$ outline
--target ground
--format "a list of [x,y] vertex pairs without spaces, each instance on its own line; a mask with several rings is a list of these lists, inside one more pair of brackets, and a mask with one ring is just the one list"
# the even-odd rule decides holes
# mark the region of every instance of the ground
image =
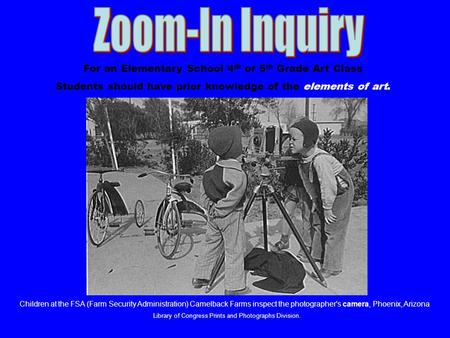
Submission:
[[[155,210],[164,195],[165,183],[151,175],[138,179],[137,174],[142,169],[136,169],[125,172],[106,173],[104,178],[110,181],[119,181],[122,185],[118,188],[126,202],[130,215],[117,218],[115,227],[111,227],[106,241],[99,247],[92,246],[86,235],[87,254],[87,294],[92,295],[171,295],[179,294],[203,295],[205,290],[192,288],[191,281],[194,265],[205,230],[204,226],[195,225],[182,233],[180,249],[172,260],[167,260],[160,255],[155,236],[148,230],[153,229]],[[305,279],[305,288],[297,294],[302,295],[367,295],[367,206],[353,207],[347,238],[345,257],[345,268],[342,274],[327,280],[328,288],[324,287],[308,276]],[[254,247],[263,245],[261,213],[257,210],[260,203],[256,202],[245,224],[248,252]],[[274,244],[279,238],[279,229],[276,225],[281,216],[274,204],[269,204],[269,223],[268,236],[269,244]],[[142,229],[136,226],[132,213],[137,199],[143,199],[146,210],[146,220]],[[247,274],[247,283],[253,294],[275,294],[255,287],[251,284],[262,278]],[[86,174],[87,196],[90,196],[98,178],[98,174]],[[223,272],[220,272],[214,289],[208,294],[223,295]],[[292,237],[290,251],[295,255],[299,249],[298,243]],[[311,271],[311,265],[305,264],[306,270]],[[194,193],[193,200],[197,198]]]

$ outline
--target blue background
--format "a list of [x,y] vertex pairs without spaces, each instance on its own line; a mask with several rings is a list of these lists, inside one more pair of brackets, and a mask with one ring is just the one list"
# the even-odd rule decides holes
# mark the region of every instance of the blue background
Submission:
[[[266,3],[255,1],[119,1],[46,2],[7,5],[2,22],[2,97],[3,101],[2,156],[3,199],[6,203],[3,213],[3,266],[4,320],[19,333],[63,334],[68,331],[78,334],[136,333],[155,334],[157,328],[164,333],[213,335],[222,333],[220,326],[232,325],[255,336],[314,334],[354,335],[374,329],[386,335],[417,335],[437,328],[442,322],[447,296],[446,259],[448,175],[444,161],[448,154],[447,140],[448,100],[446,93],[448,68],[444,47],[447,43],[446,9],[432,1],[419,4],[398,4],[393,1],[278,1]],[[150,310],[19,309],[18,300],[102,300],[102,297],[86,297],[85,160],[85,97],[121,97],[254,96],[277,97],[328,97],[367,96],[369,115],[369,297],[336,297],[340,300],[411,300],[432,302],[432,309],[353,309],[299,310],[303,317],[300,321],[198,321],[168,322],[151,320]],[[167,93],[161,92],[55,91],[56,82],[158,81],[161,75],[87,74],[82,70],[85,63],[100,65],[125,63],[183,65],[191,63],[290,64],[334,64],[363,65],[363,73],[254,74],[253,82],[269,83],[275,81],[349,83],[390,83],[392,91],[372,92],[260,92],[256,94],[236,92],[193,92]],[[199,7],[210,6],[214,14],[229,14],[234,16],[235,53],[231,54],[199,54],[198,41],[189,41],[188,54],[93,54],[92,47],[97,21],[94,17],[94,6],[111,6],[115,14],[123,13],[133,17],[138,14],[184,14],[191,28],[198,27]],[[252,6],[255,14],[318,14],[318,6],[328,6],[331,14],[364,14],[366,18],[363,52],[359,59],[347,59],[344,54],[299,55],[293,60],[281,54],[240,54],[239,49],[240,10],[241,6]],[[164,82],[196,82],[191,74],[178,75],[164,74]],[[248,75],[220,74],[221,82],[248,81]],[[117,300],[159,299],[184,300],[193,297],[112,297]],[[335,297],[301,297],[297,300],[335,300]],[[199,81],[218,79],[215,75],[198,74]],[[260,301],[264,297],[248,297]]]

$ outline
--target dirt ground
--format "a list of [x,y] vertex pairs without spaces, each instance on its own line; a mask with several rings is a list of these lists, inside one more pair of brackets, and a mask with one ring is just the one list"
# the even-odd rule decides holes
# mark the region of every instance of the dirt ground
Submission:
[[[164,195],[165,183],[150,175],[143,179],[137,177],[137,172],[142,172],[142,168],[125,172],[117,172],[105,174],[105,179],[122,183],[118,189],[126,202],[130,215],[117,218],[114,226],[110,228],[106,241],[99,247],[92,246],[86,235],[87,255],[87,295],[205,295],[204,289],[194,289],[191,285],[195,261],[198,256],[206,228],[199,223],[182,232],[181,244],[174,258],[169,260],[163,258],[159,252],[155,236],[149,230],[154,229],[154,217],[156,208]],[[361,206],[352,209],[344,257],[345,263],[343,274],[327,279],[328,287],[324,287],[308,276],[305,279],[305,288],[296,294],[301,295],[366,295],[368,291],[367,280],[367,207]],[[263,241],[261,215],[256,208],[259,203],[256,203],[245,225],[247,252],[254,247],[262,247]],[[274,205],[269,204],[268,245],[272,245],[280,238],[279,227],[276,226],[281,216]],[[145,223],[141,229],[134,224],[133,210],[137,199],[143,200],[146,210]],[[252,295],[275,294],[253,286],[253,283],[261,278],[247,273],[247,284],[251,289]],[[98,178],[98,174],[86,174],[87,194],[86,207],[90,196]],[[223,295],[223,272],[221,272],[213,289],[208,295]],[[291,239],[290,252],[295,256],[300,248],[294,239]],[[305,264],[306,271],[312,271],[310,264]],[[189,197],[196,199],[195,195]]]

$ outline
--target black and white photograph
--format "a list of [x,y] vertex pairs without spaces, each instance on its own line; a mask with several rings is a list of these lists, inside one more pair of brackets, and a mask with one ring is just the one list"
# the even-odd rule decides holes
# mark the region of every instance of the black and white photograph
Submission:
[[368,124],[368,98],[87,98],[86,103],[86,293],[90,295],[368,295]]

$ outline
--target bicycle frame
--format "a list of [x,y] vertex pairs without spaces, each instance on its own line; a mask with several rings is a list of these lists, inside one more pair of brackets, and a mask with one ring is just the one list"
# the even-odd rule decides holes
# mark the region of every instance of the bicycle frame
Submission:
[[[195,214],[207,219],[207,212],[200,204],[193,200],[187,197],[183,190],[188,190],[185,188],[177,190],[176,188],[179,183],[174,186],[172,182],[175,177],[186,178],[192,179],[190,175],[181,174],[172,174],[164,172],[157,170],[151,169],[153,172],[165,175],[169,177],[166,186],[164,199],[166,200],[167,205],[173,202],[176,203],[180,213]],[[144,177],[148,175],[148,173],[142,173],[137,177]],[[178,207],[179,204],[182,207]]]
[[111,226],[109,217],[123,216],[128,214],[128,210],[125,201],[119,191],[115,187],[121,184],[117,182],[111,182],[103,180],[103,174],[118,170],[103,169],[98,170],[86,171],[89,173],[95,173],[100,175],[96,186],[89,200],[88,211],[88,231],[90,240],[94,245],[99,246],[103,243],[107,235],[108,229]]
[[92,171],[88,171],[88,173],[98,173],[100,176],[96,187],[93,191],[93,193],[98,192],[102,192],[102,194],[106,193],[108,195],[110,212],[115,216],[124,216],[129,214],[127,205],[125,200],[119,190],[115,188],[121,184],[118,182],[110,182],[103,179],[103,174],[109,172],[113,172],[118,170],[94,170]]
[[112,205],[109,197],[107,193],[103,188],[103,180],[102,173],[100,173],[100,177],[97,186],[94,190],[89,202],[88,211],[88,231],[89,237],[92,243],[96,246],[100,246],[105,240],[110,223],[109,217],[112,213]]
[[172,179],[170,179],[166,187],[166,198],[168,203],[175,202],[180,213],[181,214],[193,214],[198,215],[202,217],[207,221],[207,213],[205,209],[198,203],[187,197],[183,192],[178,190],[172,186]]
[[[184,182],[180,182],[174,185],[172,183],[173,178],[178,177],[190,177],[190,175],[175,175],[155,170],[152,171],[169,176],[166,186],[164,197],[157,209],[155,217],[155,232],[157,239],[159,249],[162,256],[167,259],[172,259],[177,252],[180,243],[181,229],[192,226],[195,220],[183,220],[183,214],[193,214],[202,217],[206,224],[207,221],[207,211],[196,202],[186,197],[184,193],[189,193],[192,187],[190,183]],[[142,177],[148,175],[146,172],[137,177]]]

